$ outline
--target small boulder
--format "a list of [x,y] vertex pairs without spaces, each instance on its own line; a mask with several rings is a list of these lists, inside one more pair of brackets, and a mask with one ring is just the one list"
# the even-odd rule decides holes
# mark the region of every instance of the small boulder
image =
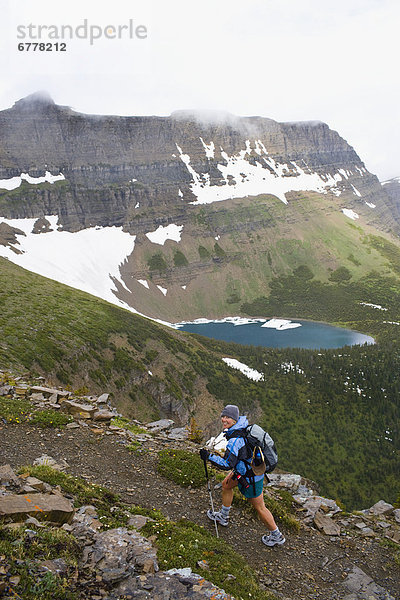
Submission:
[[64,576],[67,573],[68,567],[67,563],[61,558],[50,560],[45,560],[39,564],[39,570],[46,572],[50,572],[56,575]]
[[0,485],[4,485],[7,486],[11,485],[20,486],[21,482],[9,464],[0,466]]
[[177,441],[184,441],[188,439],[188,437],[189,433],[187,427],[182,427],[184,428],[177,428],[171,429],[168,433],[168,439],[171,439]]
[[396,543],[400,545],[400,530],[396,529],[397,530],[390,530],[388,534],[385,537]]
[[148,540],[135,531],[129,531],[124,528],[118,528],[96,534],[95,543],[84,548],[81,564],[83,568],[90,568],[95,570],[97,575],[106,583],[116,583],[139,573],[149,573],[158,571],[156,551]]
[[134,527],[135,529],[140,530],[149,521],[154,521],[151,518],[143,515],[132,515],[129,519],[127,525],[130,526]]
[[70,501],[59,494],[51,495],[36,493],[24,495],[11,494],[0,497],[0,522],[16,522],[25,521],[26,517],[33,516],[39,520],[44,520],[53,522],[58,524],[62,524],[71,520],[74,513],[74,509]]
[[58,390],[53,388],[49,388],[40,386],[34,386],[29,389],[31,389],[31,393],[39,393],[43,394],[44,397],[48,398],[51,396],[56,395],[58,401],[68,397],[71,393],[71,392],[64,390]]
[[42,455],[42,456],[34,460],[33,463],[34,466],[43,465],[49,466],[53,468],[53,469],[60,470],[60,471],[69,466],[67,462],[65,460],[61,459],[56,460],[50,456],[45,454]]
[[369,509],[370,510],[368,511],[376,516],[389,515],[393,513],[394,509],[394,507],[390,504],[382,500],[380,500]]
[[315,515],[322,505],[328,508],[331,515],[341,512],[341,510],[334,500],[325,498],[321,496],[313,496],[302,502],[303,506],[307,511],[306,516],[314,518]]
[[333,536],[339,536],[341,531],[340,526],[336,523],[331,518],[319,511],[316,512],[314,519],[314,523],[317,528],[326,535]]
[[172,428],[174,421],[170,419],[164,419],[156,421],[147,424],[146,426],[149,430],[150,432],[154,433],[158,432],[165,431]]
[[25,478],[25,483],[36,491],[42,492],[45,491],[46,486],[44,482],[34,477],[29,476]]
[[353,566],[352,570],[348,575],[344,581],[343,584],[348,591],[352,594],[344,597],[344,599],[357,598],[367,598],[370,600],[379,600],[383,599],[388,600],[394,600],[394,598],[380,586],[375,583],[372,578],[356,566]]
[[109,400],[109,394],[107,393],[103,393],[102,395],[97,398],[96,403],[99,404],[107,404]]
[[63,405],[64,409],[70,414],[73,415],[78,416],[84,419],[92,419],[95,412],[96,412],[96,408],[89,404],[81,404],[68,400],[64,400]]
[[108,410],[102,409],[98,410],[96,410],[93,415],[93,420],[96,421],[103,421],[107,422],[111,421],[111,419],[115,417],[115,413],[112,412]]
[[0,396],[5,396],[11,394],[13,391],[13,387],[10,385],[3,385],[5,386],[0,386]]

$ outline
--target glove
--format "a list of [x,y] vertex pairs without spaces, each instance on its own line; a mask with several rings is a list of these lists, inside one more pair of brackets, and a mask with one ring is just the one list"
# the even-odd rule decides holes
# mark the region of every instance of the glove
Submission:
[[210,454],[210,453],[207,449],[203,448],[199,452],[201,460],[206,461],[208,458]]

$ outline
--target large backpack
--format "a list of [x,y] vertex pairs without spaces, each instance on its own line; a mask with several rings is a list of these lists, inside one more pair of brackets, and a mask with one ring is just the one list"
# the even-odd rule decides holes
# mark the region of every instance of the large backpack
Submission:
[[276,447],[274,442],[270,435],[266,432],[257,424],[253,424],[241,429],[237,429],[226,435],[227,440],[236,437],[242,437],[245,442],[244,446],[239,450],[238,458],[248,464],[251,469],[251,462],[260,449],[264,459],[265,467],[265,473],[269,473],[273,471],[277,465],[278,457]]

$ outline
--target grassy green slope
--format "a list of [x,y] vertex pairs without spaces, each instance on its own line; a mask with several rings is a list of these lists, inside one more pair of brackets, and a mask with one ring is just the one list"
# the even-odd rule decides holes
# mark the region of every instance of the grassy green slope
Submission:
[[188,212],[189,222],[185,225],[180,243],[169,241],[163,246],[155,246],[145,237],[136,246],[129,264],[128,272],[131,276],[127,280],[144,277],[168,289],[168,293],[165,297],[156,289],[145,290],[137,283],[135,290],[135,307],[147,314],[164,318],[171,321],[205,316],[210,318],[242,313],[242,305],[269,293],[271,282],[277,277],[289,275],[300,265],[307,265],[319,281],[328,282],[333,272],[342,266],[348,270],[354,282],[375,270],[399,278],[400,274],[376,245],[371,242],[371,236],[377,236],[394,247],[400,248],[398,240],[382,233],[369,223],[368,212],[360,205],[360,219],[355,222],[344,215],[336,197],[314,193],[304,194],[291,194],[288,206],[274,197],[264,195],[216,203],[192,208]]
[[182,333],[167,328],[89,295],[24,270],[0,257],[0,365],[6,368],[31,370],[49,375],[53,381],[77,389],[85,387],[92,393],[104,391],[112,392],[119,405],[127,414],[146,419],[158,418],[162,414],[181,414],[184,419],[195,407],[198,395],[207,400],[209,395],[191,366],[188,357],[198,344],[184,340]]

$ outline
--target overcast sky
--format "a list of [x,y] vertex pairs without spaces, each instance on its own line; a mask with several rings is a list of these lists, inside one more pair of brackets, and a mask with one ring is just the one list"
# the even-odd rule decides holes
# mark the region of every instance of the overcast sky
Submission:
[[[205,0],[198,2],[187,0],[114,0],[103,5],[97,0],[69,0],[63,3],[52,0],[0,0],[0,109],[9,108],[17,99],[39,90],[47,90],[56,102],[86,113],[133,115],[167,115],[178,109],[217,109],[240,115],[259,115],[281,121],[321,120],[340,133],[355,149],[368,168],[382,180],[400,175],[399,145],[400,137],[400,81],[398,63],[398,38],[400,30],[400,2],[396,0]],[[53,42],[53,51],[18,51],[18,43],[36,42]],[[94,34],[103,36],[91,44],[88,38],[76,38],[76,27],[81,36],[85,35],[85,19],[88,35],[92,26]],[[62,26],[70,26],[75,39],[68,39],[69,28],[65,29],[65,40],[56,38]],[[65,41],[66,51],[55,51],[54,44]],[[42,28],[42,40],[37,39],[40,24]]]

